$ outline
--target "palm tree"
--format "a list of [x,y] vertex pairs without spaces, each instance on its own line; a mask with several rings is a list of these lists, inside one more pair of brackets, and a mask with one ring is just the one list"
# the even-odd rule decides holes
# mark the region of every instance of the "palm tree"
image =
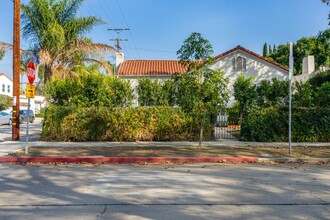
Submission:
[[[21,8],[22,12],[22,36],[30,42],[29,54],[38,54],[40,61],[40,65],[44,65],[44,77],[45,83],[51,76],[56,75],[63,77],[74,75],[75,69],[79,67],[83,66],[87,63],[96,63],[103,67],[108,74],[112,74],[112,69],[104,57],[104,53],[114,54],[116,50],[112,47],[104,44],[98,44],[94,43],[89,39],[83,36],[96,25],[104,22],[100,19],[94,16],[82,17],[77,17],[78,9],[85,0],[30,0],[28,5],[22,4]],[[0,49],[6,49],[10,48],[8,44],[0,42]]]

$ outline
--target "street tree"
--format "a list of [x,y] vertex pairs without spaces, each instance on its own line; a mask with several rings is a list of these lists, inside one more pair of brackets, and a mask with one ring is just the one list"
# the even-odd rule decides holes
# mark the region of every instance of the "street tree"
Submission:
[[176,82],[177,96],[177,104],[186,112],[193,115],[193,118],[199,121],[200,127],[200,147],[203,136],[204,123],[206,115],[221,113],[219,112],[225,109],[229,98],[229,94],[227,86],[228,82],[224,77],[221,71],[215,71],[208,68],[208,64],[212,63],[212,57],[213,49],[211,44],[198,33],[194,32],[186,39],[181,47],[177,52],[178,57],[182,65],[188,65],[188,72],[183,74],[182,76],[177,76]]
[[199,65],[198,61],[209,61],[213,52],[213,50],[212,46],[207,39],[204,39],[200,33],[194,32],[183,42],[183,44],[181,47],[177,52],[178,58],[179,59],[181,64],[185,66],[188,65],[188,70],[192,70],[196,69]]

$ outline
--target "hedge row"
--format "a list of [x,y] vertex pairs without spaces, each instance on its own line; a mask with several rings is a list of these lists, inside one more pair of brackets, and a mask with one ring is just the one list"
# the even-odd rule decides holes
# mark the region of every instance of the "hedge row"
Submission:
[[[259,109],[254,108],[249,110],[244,117],[241,127],[241,140],[248,141],[276,142],[281,141],[288,141],[288,108],[280,108],[270,107],[268,108]],[[330,108],[296,108],[292,110],[292,141],[301,142],[330,142]]]
[[[50,106],[46,110],[43,124],[42,135],[43,140],[52,141],[170,141],[197,140],[199,133],[199,124],[192,117],[185,115],[180,108],[166,107],[149,107],[127,108],[120,108],[114,109],[90,107],[86,108]],[[211,126],[207,120],[204,132],[204,139],[210,140],[212,136]]]

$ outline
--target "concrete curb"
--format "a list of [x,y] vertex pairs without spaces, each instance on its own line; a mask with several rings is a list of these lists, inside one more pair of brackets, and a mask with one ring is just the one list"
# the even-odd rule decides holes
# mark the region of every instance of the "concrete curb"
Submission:
[[276,163],[298,163],[321,164],[325,164],[330,163],[330,158],[258,158],[254,157],[244,158],[217,158],[219,157],[201,158],[181,157],[175,158],[153,157],[79,157],[81,158],[73,157],[2,157],[0,160],[0,164],[9,164],[32,163],[78,163],[88,163],[93,164],[97,163],[112,164],[122,163],[129,164],[139,164],[150,163],[155,164],[178,163],[267,163],[271,162]]
[[284,163],[300,163],[317,164],[325,164],[330,163],[330,158],[258,158],[258,162],[263,163],[261,162],[265,162]]
[[71,157],[4,157],[0,159],[0,163],[61,163],[105,163],[109,164],[120,163],[133,164],[154,163],[152,164],[161,163],[165,164],[168,163],[254,163],[258,162],[258,158],[201,158],[181,157],[175,158],[153,157],[83,157],[79,158]]

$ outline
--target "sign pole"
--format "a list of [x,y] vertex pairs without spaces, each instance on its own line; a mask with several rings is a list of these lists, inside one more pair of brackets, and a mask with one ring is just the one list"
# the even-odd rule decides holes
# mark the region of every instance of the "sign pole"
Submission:
[[30,113],[29,115],[30,111],[30,98],[28,98],[28,105],[27,120],[26,135],[26,143],[25,150],[25,154],[28,155],[28,146],[29,130],[29,123]]
[[290,42],[290,49],[289,66],[289,132],[288,136],[289,148],[289,154],[291,154],[291,140],[292,120],[292,89],[293,71],[293,44],[294,43]]
[[28,82],[26,85],[26,98],[28,98],[28,103],[27,118],[26,137],[26,143],[25,150],[25,154],[28,155],[28,147],[29,129],[30,111],[30,98],[34,98],[35,94],[35,88],[33,84],[34,81],[36,76],[36,69],[35,65],[31,60],[28,64],[27,73]]

